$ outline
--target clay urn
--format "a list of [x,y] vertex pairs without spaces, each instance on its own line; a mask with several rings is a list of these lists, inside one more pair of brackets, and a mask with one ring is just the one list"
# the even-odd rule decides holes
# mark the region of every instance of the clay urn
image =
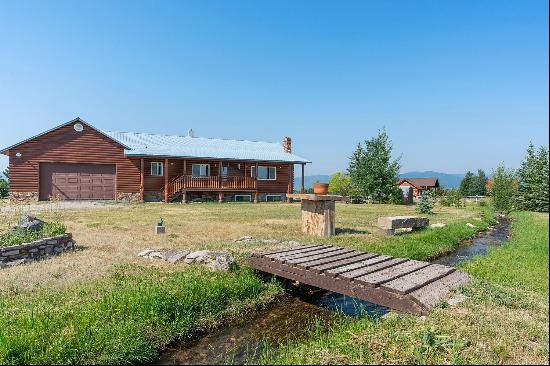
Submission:
[[316,182],[315,184],[314,182],[313,188],[314,194],[320,195],[324,195],[328,194],[329,183],[322,183]]

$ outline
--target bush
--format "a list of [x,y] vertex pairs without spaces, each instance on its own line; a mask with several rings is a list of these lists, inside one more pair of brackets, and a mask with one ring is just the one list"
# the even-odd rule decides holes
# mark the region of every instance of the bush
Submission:
[[497,212],[508,213],[513,209],[514,204],[517,194],[517,181],[515,177],[514,171],[506,169],[501,163],[493,173],[493,182],[491,190],[491,200],[494,207]]
[[59,222],[52,222],[50,223],[45,223],[40,230],[17,229],[9,231],[0,235],[0,247],[4,247],[8,246],[17,245],[48,237],[52,237],[58,235],[64,234],[66,230],[65,226]]
[[445,195],[441,200],[441,205],[447,207],[452,207],[450,206],[459,207],[463,207],[462,196],[460,191],[456,189],[450,189],[446,191]]
[[5,198],[9,196],[9,184],[7,180],[0,178],[0,198]]

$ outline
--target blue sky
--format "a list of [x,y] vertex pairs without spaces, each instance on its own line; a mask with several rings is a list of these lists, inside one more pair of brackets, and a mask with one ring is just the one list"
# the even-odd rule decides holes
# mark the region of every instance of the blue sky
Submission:
[[[384,126],[394,142],[395,152],[402,155],[402,171],[433,170],[454,173],[481,168],[491,171],[500,161],[517,168],[529,141],[547,146],[549,109],[548,1],[198,1],[67,1],[0,1],[0,147],[5,147],[78,116],[101,129],[184,135],[191,126],[199,136],[278,141],[290,134],[295,152],[314,161],[305,174],[324,174],[344,169],[357,142],[373,135]],[[7,164],[7,158],[0,158],[0,169]]]

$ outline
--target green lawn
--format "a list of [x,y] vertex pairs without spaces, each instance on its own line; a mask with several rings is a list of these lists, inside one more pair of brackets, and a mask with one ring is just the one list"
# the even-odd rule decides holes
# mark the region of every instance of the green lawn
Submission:
[[325,333],[312,332],[308,339],[301,341],[292,341],[278,349],[267,349],[260,361],[265,364],[355,364],[374,363],[393,364],[426,363],[434,364],[467,363],[548,364],[548,323],[548,282],[549,278],[548,243],[548,215],[521,212],[513,214],[512,239],[506,244],[490,251],[489,255],[474,260],[464,265],[464,269],[475,277],[474,281],[462,290],[468,298],[455,308],[441,305],[425,319],[396,313],[381,321],[365,318],[358,320],[342,320]]
[[[269,249],[269,245],[257,243],[236,243],[232,240],[246,234],[261,238],[291,239],[306,242],[314,240],[301,234],[299,205],[263,204],[259,205],[223,204],[182,205],[178,204],[138,204],[100,210],[45,212],[38,215],[47,220],[54,217],[65,225],[82,249],[31,264],[2,270],[0,278],[0,363],[138,363],[155,361],[159,350],[175,339],[184,339],[198,331],[212,328],[235,317],[243,317],[253,308],[273,301],[283,290],[275,283],[263,283],[246,265],[242,256],[251,251]],[[491,315],[481,319],[457,320],[458,312],[440,308],[424,322],[410,316],[393,315],[385,322],[347,321],[334,327],[326,338],[311,337],[310,341],[264,356],[264,362],[380,362],[451,361],[450,355],[474,360],[486,358],[464,357],[464,337],[455,333],[471,322],[492,322],[485,328],[498,333],[505,328],[515,335],[512,321],[501,325],[502,309],[497,312],[491,302],[499,300],[495,308],[506,306],[506,301],[513,301],[516,307],[540,317],[540,310],[548,305],[528,291],[528,296],[510,295],[498,284],[479,281],[469,289],[471,294],[468,304],[478,304]],[[375,228],[377,217],[391,215],[414,214],[414,207],[386,205],[341,205],[337,206],[337,225],[340,235],[316,241],[411,258],[426,259],[454,249],[464,239],[468,239],[494,222],[489,208],[469,207],[464,209],[440,208],[430,218],[432,222],[446,222],[448,227],[392,237],[382,236]],[[191,266],[141,259],[135,254],[148,246],[167,249],[216,249],[229,250],[240,258],[241,269],[231,273],[213,273]],[[167,221],[168,236],[153,235],[152,226],[161,216]],[[534,324],[526,323],[532,334],[530,340],[538,347],[540,336],[538,319]],[[19,213],[0,213],[4,222],[13,222]],[[547,355],[547,351],[537,349],[536,362]],[[466,226],[467,221],[476,224],[476,229]]]

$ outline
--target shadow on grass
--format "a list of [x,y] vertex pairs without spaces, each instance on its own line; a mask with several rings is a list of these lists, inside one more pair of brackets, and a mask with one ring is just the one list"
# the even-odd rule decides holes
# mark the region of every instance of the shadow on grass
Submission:
[[367,230],[359,230],[351,228],[336,228],[335,231],[336,234],[370,234],[372,233]]

